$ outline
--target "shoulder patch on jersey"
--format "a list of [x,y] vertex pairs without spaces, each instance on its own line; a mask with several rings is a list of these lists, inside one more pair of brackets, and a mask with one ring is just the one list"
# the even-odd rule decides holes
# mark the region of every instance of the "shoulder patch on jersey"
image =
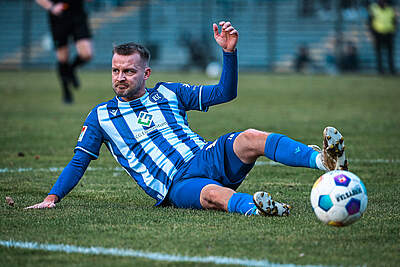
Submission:
[[161,101],[165,98],[164,97],[161,93],[156,91],[156,92],[151,93],[150,97],[149,97],[151,102],[156,103]]
[[83,126],[80,134],[78,140],[78,142],[82,141],[82,140],[84,136],[88,126]]

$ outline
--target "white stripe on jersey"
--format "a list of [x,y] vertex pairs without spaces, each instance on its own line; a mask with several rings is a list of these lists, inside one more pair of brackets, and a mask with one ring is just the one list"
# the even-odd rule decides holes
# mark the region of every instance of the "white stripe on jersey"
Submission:
[[183,117],[179,115],[178,100],[175,94],[170,90],[162,85],[158,87],[158,91],[166,97],[169,101],[169,106],[171,107],[174,117],[177,122],[182,128],[182,129],[190,138],[201,149],[206,143],[202,140],[201,140],[197,134],[196,134],[186,125]]
[[199,110],[202,111],[204,111],[202,109],[201,98],[202,90],[203,86],[201,84],[199,91]]
[[137,158],[123,139],[115,127],[108,114],[107,105],[103,105],[98,107],[97,112],[98,116],[98,120],[102,128],[108,135],[113,137],[112,139],[115,144],[124,157],[128,162],[130,168],[136,172],[140,174],[143,179],[145,184],[150,188],[160,193],[164,197],[166,196],[167,192],[166,186],[152,176],[148,171],[145,165],[139,162]]
[[[141,146],[147,155],[156,163],[157,167],[163,170],[167,175],[169,179],[173,178],[177,171],[174,165],[169,158],[164,155],[146,134],[139,137],[135,137],[138,142],[140,142]],[[129,105],[127,106],[125,102],[118,101],[118,107],[133,135],[139,128],[144,132],[145,128],[137,123],[138,119],[135,113]],[[153,111],[149,113],[158,118],[153,120],[160,124],[160,115],[163,119],[163,116]],[[170,143],[170,139],[172,138],[163,134],[164,138]],[[171,145],[174,147],[172,143]]]
[[[193,152],[192,152],[190,147],[185,143],[181,141],[171,128],[167,126],[160,132],[165,139],[181,156],[184,160],[186,162],[194,156]],[[168,123],[163,114],[157,105],[152,105],[147,107],[148,112],[152,114],[154,117],[153,121],[155,121],[159,124]],[[169,101],[169,105],[171,109],[171,113],[175,116],[173,117],[176,118],[176,112],[179,112],[176,102],[176,107],[172,106],[171,108],[171,101]],[[185,125],[179,125],[183,128]]]
[[82,147],[78,146],[74,148],[77,149],[78,149],[83,151],[90,155],[92,155],[96,160],[98,157],[99,156],[95,154]]

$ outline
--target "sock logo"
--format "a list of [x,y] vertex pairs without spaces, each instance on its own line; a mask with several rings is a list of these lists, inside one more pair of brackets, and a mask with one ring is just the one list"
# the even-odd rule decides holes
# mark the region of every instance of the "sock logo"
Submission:
[[294,153],[296,154],[300,152],[301,151],[300,147],[298,147],[296,148]]

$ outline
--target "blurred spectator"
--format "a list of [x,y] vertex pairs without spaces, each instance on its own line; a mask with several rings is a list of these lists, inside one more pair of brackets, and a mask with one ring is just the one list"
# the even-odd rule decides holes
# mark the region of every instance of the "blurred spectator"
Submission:
[[342,13],[343,19],[349,21],[353,21],[359,18],[360,14],[359,13],[360,5],[359,0],[340,0],[340,6]]
[[373,3],[369,7],[369,18],[368,23],[370,31],[374,39],[375,50],[376,56],[376,63],[377,71],[382,74],[384,73],[382,63],[382,59],[383,49],[387,49],[387,54],[389,69],[392,74],[396,73],[394,62],[394,41],[397,23],[396,20],[396,14],[394,8],[385,0],[379,0]]
[[308,47],[305,45],[300,45],[298,48],[298,50],[295,56],[294,65],[295,71],[298,72],[304,72],[309,70],[312,65],[312,61],[310,56]]
[[319,7],[317,13],[318,17],[322,20],[326,21],[331,20],[333,20],[335,15],[334,13],[334,9],[332,5],[332,0],[319,0]]
[[346,42],[342,56],[341,63],[341,70],[345,72],[354,72],[359,70],[359,61],[358,56],[357,49],[354,43],[349,41],[350,42]]
[[336,75],[338,74],[337,59],[335,48],[336,44],[336,40],[332,40],[327,46],[327,51],[325,55],[325,72],[331,75]]
[[204,72],[206,69],[208,64],[211,60],[212,57],[210,48],[209,47],[206,38],[200,38],[202,39],[194,38],[189,32],[181,33],[180,42],[183,46],[188,49],[189,55],[189,61],[183,66],[183,70],[186,71],[193,67],[199,69]]
[[[66,103],[73,103],[73,97],[70,88],[71,83],[76,88],[78,88],[80,84],[76,74],[76,68],[81,66],[89,61],[92,56],[91,35],[88,23],[87,15],[84,9],[84,0],[36,0],[37,3],[43,8],[48,11],[48,20],[54,43],[56,50],[56,54],[58,62],[57,68],[63,91],[63,101]],[[77,55],[70,63],[69,59],[69,48],[68,43],[71,36],[76,44]]]

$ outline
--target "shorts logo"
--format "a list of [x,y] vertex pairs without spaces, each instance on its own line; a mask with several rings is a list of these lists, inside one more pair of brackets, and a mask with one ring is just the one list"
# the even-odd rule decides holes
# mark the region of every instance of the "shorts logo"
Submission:
[[78,142],[81,142],[84,136],[87,129],[87,126],[83,126],[80,134],[78,140]]
[[207,150],[215,146],[217,142],[217,140],[214,141],[214,142],[207,146],[205,150]]
[[144,126],[149,127],[151,125],[153,117],[154,116],[149,113],[148,113],[141,111],[143,112],[140,112],[137,123],[140,124]]

